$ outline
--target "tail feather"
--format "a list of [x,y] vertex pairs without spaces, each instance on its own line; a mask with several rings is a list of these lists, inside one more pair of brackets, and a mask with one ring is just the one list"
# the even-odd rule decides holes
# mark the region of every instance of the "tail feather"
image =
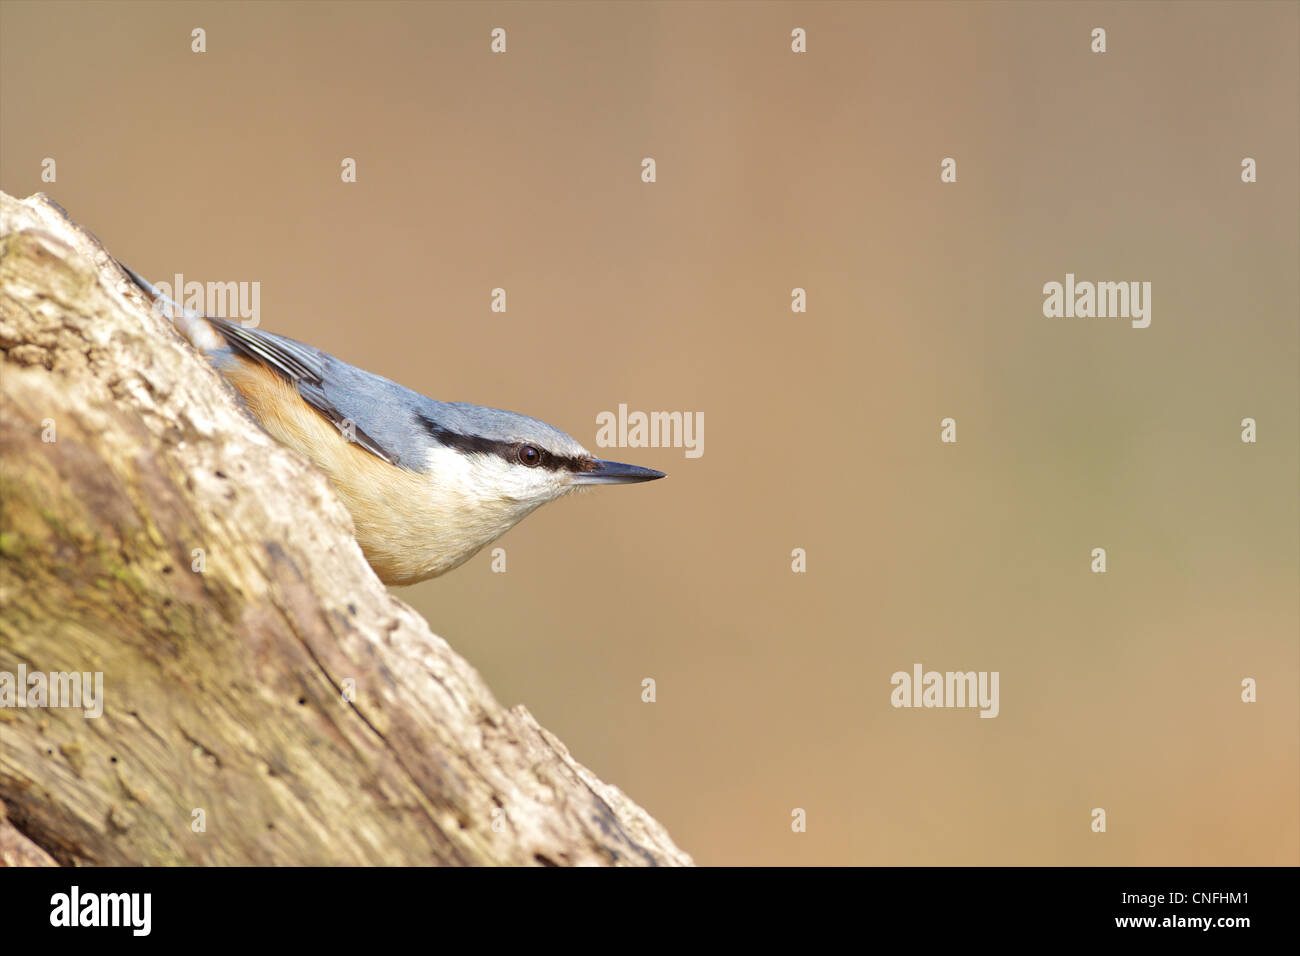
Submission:
[[154,302],[154,312],[172,322],[179,332],[194,346],[206,354],[225,348],[226,341],[210,324],[207,317],[196,311],[186,309],[174,300],[160,293],[157,288],[128,266],[118,261],[119,266]]

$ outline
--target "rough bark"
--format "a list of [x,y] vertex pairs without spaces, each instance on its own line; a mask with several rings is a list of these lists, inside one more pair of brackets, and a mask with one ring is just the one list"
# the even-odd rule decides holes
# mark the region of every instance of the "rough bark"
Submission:
[[0,863],[124,864],[690,864],[661,826],[615,787],[599,782],[522,708],[503,709],[473,669],[377,580],[351,536],[350,519],[318,471],[255,427],[217,374],[153,312],[99,243],[42,194],[21,201],[0,195],[0,672],[103,672],[104,713],[96,719],[72,708],[0,706]]

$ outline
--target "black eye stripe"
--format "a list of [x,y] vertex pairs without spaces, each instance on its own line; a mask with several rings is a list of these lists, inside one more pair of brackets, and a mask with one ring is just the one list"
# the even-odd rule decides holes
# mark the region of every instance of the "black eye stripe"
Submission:
[[532,466],[554,471],[584,472],[595,468],[591,459],[558,455],[532,443],[505,442],[476,435],[462,434],[448,430],[435,421],[417,413],[417,418],[424,429],[442,445],[467,454],[480,454],[497,456],[513,464],[520,464],[519,452],[522,446],[527,445],[537,450],[539,457],[537,465]]

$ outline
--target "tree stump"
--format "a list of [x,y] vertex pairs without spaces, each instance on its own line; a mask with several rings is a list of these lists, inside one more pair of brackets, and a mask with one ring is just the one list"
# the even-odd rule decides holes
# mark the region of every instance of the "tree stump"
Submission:
[[[503,709],[470,665],[378,581],[351,536],[351,521],[320,472],[262,432],[217,373],[158,316],[101,245],[42,194],[20,201],[0,192],[0,667],[20,698],[0,707],[0,864],[124,865],[691,864],[662,826],[617,789],[596,779],[522,707]],[[31,706],[35,673],[102,675],[101,716],[86,716],[86,707]]]

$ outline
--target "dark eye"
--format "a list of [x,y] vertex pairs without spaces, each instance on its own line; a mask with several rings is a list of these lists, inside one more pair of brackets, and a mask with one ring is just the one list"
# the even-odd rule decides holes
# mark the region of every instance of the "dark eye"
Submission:
[[519,462],[528,467],[535,467],[540,464],[542,455],[538,448],[531,445],[526,444],[519,446],[517,452],[517,457]]

